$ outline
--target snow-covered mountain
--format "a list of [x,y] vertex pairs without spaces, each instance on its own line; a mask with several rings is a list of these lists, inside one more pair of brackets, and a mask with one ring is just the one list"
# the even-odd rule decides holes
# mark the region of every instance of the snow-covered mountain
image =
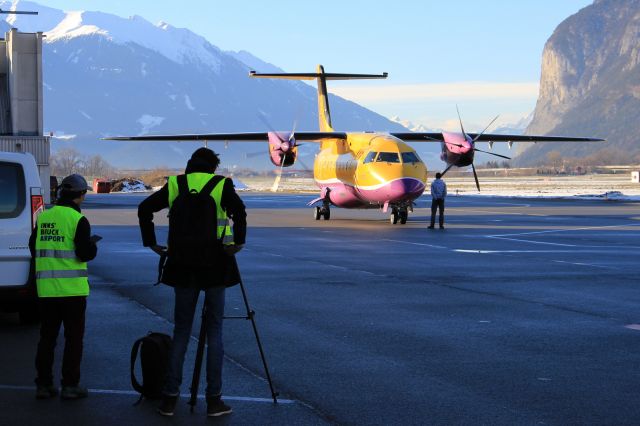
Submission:
[[[297,120],[299,130],[318,130],[316,89],[307,84],[295,81],[255,79],[248,78],[249,69],[265,72],[282,71],[277,67],[246,52],[224,52],[202,37],[185,28],[177,28],[162,22],[155,25],[138,16],[127,19],[101,12],[58,10],[27,1],[0,1],[0,8],[6,10],[38,10],[39,16],[9,15],[0,24],[0,30],[13,26],[24,32],[43,31],[46,36],[43,47],[44,111],[45,131],[53,131],[59,138],[54,139],[54,149],[72,145],[85,154],[101,153],[109,162],[121,167],[136,168],[163,165],[180,168],[198,144],[106,142],[98,140],[106,135],[122,135],[256,131],[268,130],[258,114],[263,114],[274,128],[286,130]],[[333,123],[337,130],[375,130],[404,131],[404,127],[352,102],[330,95]],[[264,143],[215,144],[209,145],[222,153],[223,166],[270,168]],[[264,150],[265,156],[247,158],[246,153]]]

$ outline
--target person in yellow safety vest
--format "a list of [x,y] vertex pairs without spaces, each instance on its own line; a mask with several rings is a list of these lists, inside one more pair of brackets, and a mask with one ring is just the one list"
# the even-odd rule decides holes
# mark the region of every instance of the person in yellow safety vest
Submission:
[[[206,395],[208,416],[219,416],[231,413],[232,409],[221,400],[223,355],[222,327],[225,299],[225,288],[241,282],[234,255],[244,247],[246,232],[246,213],[244,204],[236,192],[231,179],[214,174],[220,162],[218,155],[208,148],[200,148],[194,152],[188,162],[184,175],[169,177],[168,182],[158,191],[148,197],[139,205],[138,214],[143,243],[159,255],[168,254],[160,281],[175,288],[173,345],[170,352],[168,370],[163,390],[163,398],[158,412],[166,416],[172,416],[179,396],[185,354],[190,337],[199,291],[205,291],[207,344],[207,355],[206,362],[207,380]],[[211,256],[205,258],[206,266],[189,264],[189,256],[198,258],[198,251],[184,258],[171,244],[172,228],[178,208],[171,210],[177,203],[176,198],[181,194],[180,187],[186,184],[189,193],[200,193],[203,189],[212,187],[210,194],[215,204],[209,213],[217,226],[215,238],[219,247]],[[169,248],[158,245],[154,228],[153,213],[170,207]],[[228,219],[233,221],[233,227],[229,226]],[[187,223],[188,231],[195,230]]]
[[88,396],[87,389],[79,385],[85,323],[86,298],[89,294],[87,262],[95,258],[97,253],[96,240],[100,237],[92,236],[89,222],[82,214],[80,208],[88,188],[86,180],[78,174],[73,174],[63,179],[59,187],[58,199],[53,207],[41,213],[37,220],[29,242],[32,255],[35,259],[35,274],[41,320],[40,338],[35,361],[37,373],[35,381],[37,386],[36,399],[47,399],[58,395],[58,388],[54,386],[52,370],[54,359],[54,351],[61,324],[64,325],[65,345],[62,366],[61,399],[78,399]]

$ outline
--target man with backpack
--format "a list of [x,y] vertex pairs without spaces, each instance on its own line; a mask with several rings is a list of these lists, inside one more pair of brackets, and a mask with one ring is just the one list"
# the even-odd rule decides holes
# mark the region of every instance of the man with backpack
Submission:
[[[206,362],[207,380],[206,395],[208,416],[219,416],[233,412],[221,399],[223,352],[222,327],[225,299],[225,288],[240,283],[240,278],[234,256],[244,245],[246,233],[246,217],[245,206],[235,191],[232,180],[215,174],[219,161],[218,155],[208,148],[200,148],[194,152],[183,175],[169,177],[167,184],[144,200],[138,207],[139,222],[144,246],[149,247],[156,253],[167,257],[160,281],[174,288],[175,296],[173,341],[169,356],[169,363],[159,413],[166,416],[172,416],[179,396],[185,355],[191,333],[193,319],[200,290],[205,292],[206,315],[205,320],[208,346]],[[153,213],[169,207],[169,228],[168,249],[157,243],[153,221]],[[233,231],[229,225],[229,219],[233,220]]]

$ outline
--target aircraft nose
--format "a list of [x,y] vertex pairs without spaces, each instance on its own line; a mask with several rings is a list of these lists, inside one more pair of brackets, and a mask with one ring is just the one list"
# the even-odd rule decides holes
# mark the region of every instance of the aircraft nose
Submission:
[[425,186],[422,182],[416,179],[412,178],[404,178],[396,180],[390,183],[389,188],[390,201],[397,201],[402,200],[410,198],[415,198],[419,196],[424,192]]
[[424,184],[416,178],[399,178],[375,189],[365,189],[361,188],[360,191],[366,194],[367,198],[371,200],[383,203],[386,202],[398,202],[417,198],[422,194],[425,188]]

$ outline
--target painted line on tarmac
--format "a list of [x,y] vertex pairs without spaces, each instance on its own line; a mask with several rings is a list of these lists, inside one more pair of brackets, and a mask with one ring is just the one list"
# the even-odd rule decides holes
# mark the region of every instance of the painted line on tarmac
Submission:
[[544,214],[529,213],[513,212],[492,211],[490,210],[466,210],[465,208],[465,212],[484,213],[489,214],[510,215],[522,215],[527,216],[546,217],[550,215]]
[[422,246],[440,249],[449,249],[448,247],[442,246],[423,243],[412,242],[408,241],[397,240],[389,239],[381,239],[378,241],[385,241],[398,243],[402,243],[414,245]]
[[511,241],[527,243],[545,245],[547,245],[565,247],[583,247],[577,245],[547,242],[543,242],[539,241],[529,240],[513,238],[507,238],[500,236],[486,236],[486,238],[498,239],[499,240]]
[[464,253],[485,254],[508,253],[576,253],[576,250],[492,250],[470,249],[453,249],[454,252]]
[[567,264],[579,266],[585,266],[598,268],[607,269],[611,269],[616,270],[620,268],[601,265],[592,264],[588,263],[573,262],[558,260],[554,260],[551,262],[558,263]]
[[618,228],[630,226],[640,226],[640,224],[622,224],[618,225],[595,226],[589,227],[569,228],[539,231],[526,232],[522,233],[500,234],[486,236],[492,238],[510,237],[514,236],[527,235],[532,235],[549,233],[568,232],[572,231],[593,230],[612,228]]
[[[139,392],[131,390],[93,389],[88,389],[89,392],[93,394],[120,395],[140,396]],[[273,399],[269,398],[246,397],[240,396],[229,396],[225,395],[223,400],[266,403],[273,403]],[[0,385],[0,390],[35,391],[35,386],[30,386]],[[287,404],[293,404],[297,401],[286,399],[281,399],[277,398],[278,403]],[[191,395],[183,392],[180,397],[190,397]],[[197,399],[205,399],[205,395],[199,394]]]

